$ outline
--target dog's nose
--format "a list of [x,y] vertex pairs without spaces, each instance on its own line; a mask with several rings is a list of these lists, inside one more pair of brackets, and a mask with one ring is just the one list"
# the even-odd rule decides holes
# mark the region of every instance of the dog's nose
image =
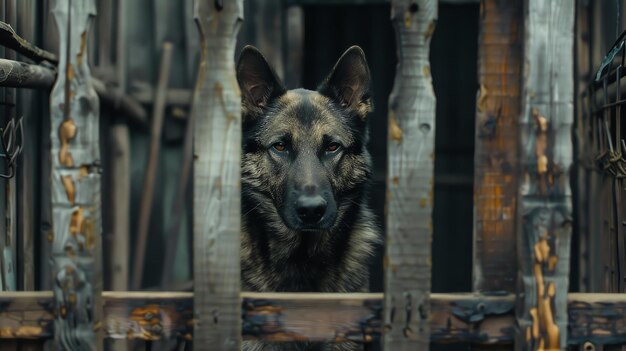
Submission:
[[306,224],[315,224],[322,218],[326,211],[327,206],[327,202],[321,196],[317,195],[313,196],[303,195],[298,198],[296,205],[296,212],[301,221]]

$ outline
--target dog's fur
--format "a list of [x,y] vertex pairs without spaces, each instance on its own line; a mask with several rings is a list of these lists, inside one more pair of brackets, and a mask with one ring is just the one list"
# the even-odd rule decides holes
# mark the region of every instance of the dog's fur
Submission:
[[[241,278],[243,291],[336,292],[366,291],[368,283],[368,264],[375,247],[380,241],[380,233],[373,216],[367,205],[367,192],[371,171],[371,159],[366,147],[368,140],[367,115],[372,109],[370,94],[370,74],[363,50],[353,46],[344,53],[317,91],[299,89],[287,91],[261,53],[254,47],[248,46],[243,49],[237,65],[237,78],[242,95],[243,138],[242,155],[242,193]],[[356,343],[324,344],[300,343],[278,344],[254,342],[246,342],[243,350],[358,350]],[[308,223],[312,219],[302,215],[300,202],[313,197],[322,204],[320,208],[325,209],[319,221]]]

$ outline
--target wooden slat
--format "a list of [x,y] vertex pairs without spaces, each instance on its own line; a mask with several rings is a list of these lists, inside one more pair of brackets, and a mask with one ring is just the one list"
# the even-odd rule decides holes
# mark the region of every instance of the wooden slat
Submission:
[[575,42],[576,50],[575,84],[576,108],[576,132],[575,136],[578,159],[576,171],[576,191],[573,191],[575,208],[574,222],[578,231],[574,231],[576,245],[574,253],[578,256],[576,271],[578,280],[577,285],[579,291],[585,292],[589,291],[589,279],[588,275],[590,271],[589,253],[591,236],[590,231],[590,213],[587,209],[590,203],[590,188],[589,184],[592,170],[588,168],[589,162],[587,158],[592,145],[586,133],[588,129],[585,123],[589,123],[586,117],[582,117],[587,115],[585,100],[583,96],[592,75],[590,44],[591,20],[589,4],[579,0],[577,4],[576,19],[576,38]]
[[[382,294],[242,293],[242,337],[248,340],[256,339],[290,341],[299,340],[328,341],[346,338],[362,342],[378,342],[382,331]],[[103,292],[103,328],[106,338],[148,340],[193,339],[193,294],[182,292]],[[512,345],[515,332],[515,297],[511,294],[501,295],[461,294],[432,294],[430,301],[430,338],[432,342]],[[588,340],[596,344],[613,344],[626,343],[626,294],[581,294],[568,294],[569,345],[581,345]],[[54,333],[53,296],[51,291],[18,293],[12,292],[0,293],[0,339],[51,339]]]
[[112,211],[112,218],[113,242],[111,246],[113,254],[110,259],[111,269],[111,289],[118,291],[126,291],[129,287],[130,215],[131,176],[130,167],[131,149],[130,134],[128,126],[124,124],[118,124],[111,127],[109,134],[111,151],[111,203],[115,205]]
[[[39,160],[36,153],[37,137],[38,130],[42,127],[36,121],[41,112],[39,104],[32,104],[37,97],[36,93],[21,89],[18,93],[18,116],[23,116],[24,139],[20,162],[17,171],[18,183],[17,181],[18,207],[17,221],[18,239],[17,270],[18,274],[18,289],[27,291],[35,290],[35,215],[36,191],[37,187],[35,179],[42,176],[36,171]],[[19,1],[17,5],[17,27],[24,39],[32,41],[36,38],[38,21],[37,14],[39,10],[35,0]]]
[[[3,290],[12,291],[16,290],[18,281],[17,282],[18,275],[16,262],[17,252],[17,185],[15,172],[12,171],[12,177],[5,181],[4,206],[4,219],[5,227],[3,235],[2,250]],[[9,123],[16,118],[17,91],[7,87],[4,91],[5,114],[3,123]],[[4,20],[10,23],[17,23],[17,8],[15,0],[5,0],[4,5]],[[2,152],[9,154],[14,153],[18,153],[18,143],[24,143],[14,139],[9,147]],[[10,60],[16,60],[16,53],[7,49],[4,55],[4,57]],[[9,140],[2,141],[8,145]]]
[[133,258],[133,273],[131,286],[132,290],[139,290],[142,286],[143,274],[148,240],[149,230],[154,194],[154,189],[160,152],[161,138],[165,116],[167,85],[168,87],[172,62],[173,46],[170,42],[165,42],[162,46],[162,52],[157,89],[155,94],[153,110],[153,115],[151,120],[150,137],[150,142],[144,175],[144,179],[139,211],[137,230],[136,252]]
[[393,0],[391,6],[391,18],[397,34],[398,61],[394,86],[389,101],[389,114],[386,223],[385,284],[385,305],[384,318],[385,324],[384,349],[396,351],[409,350],[429,350],[429,321],[430,316],[429,299],[431,280],[431,260],[434,147],[435,123],[435,98],[430,74],[429,55],[429,46],[437,15],[437,1],[431,0],[410,1],[406,0]]
[[69,350],[102,350],[101,316],[101,295],[102,283],[100,255],[101,244],[99,146],[99,102],[91,81],[87,55],[87,43],[89,23],[96,10],[95,1],[57,0],[52,7],[60,38],[59,73],[50,97],[51,125],[51,160],[52,164],[51,187],[52,217],[53,230],[50,234],[51,246],[51,277],[54,294],[55,328],[55,342],[58,349]]
[[194,199],[193,203],[194,263],[194,314],[196,318],[194,350],[233,351],[240,349],[240,305],[239,301],[240,277],[239,252],[240,212],[241,97],[235,76],[234,61],[235,41],[243,16],[243,1],[198,0],[195,4],[194,14],[199,28],[201,40],[201,60],[192,109],[194,125]]
[[569,172],[572,162],[572,138],[571,131],[574,113],[573,102],[573,72],[574,2],[567,0],[544,1],[540,0],[527,0],[525,7],[525,40],[522,112],[520,121],[521,177],[519,187],[518,222],[520,226],[517,243],[520,281],[518,287],[520,303],[517,313],[516,347],[520,350],[564,349],[567,341],[567,299],[572,211]]
[[479,45],[479,90],[476,107],[476,127],[474,171],[474,253],[473,286],[475,291],[493,291],[498,290],[515,291],[517,267],[515,257],[515,223],[518,169],[518,143],[517,139],[520,104],[521,64],[522,60],[523,1],[511,1],[485,0],[481,2]]

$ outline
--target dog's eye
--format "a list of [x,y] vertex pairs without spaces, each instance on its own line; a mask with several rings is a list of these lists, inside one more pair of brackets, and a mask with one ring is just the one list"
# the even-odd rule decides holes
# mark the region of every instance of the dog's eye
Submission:
[[335,142],[328,144],[327,148],[326,146],[326,151],[328,152],[332,152],[336,151],[340,148],[340,144]]
[[272,146],[275,150],[279,152],[283,152],[286,151],[286,146],[284,142],[278,142],[272,145]]

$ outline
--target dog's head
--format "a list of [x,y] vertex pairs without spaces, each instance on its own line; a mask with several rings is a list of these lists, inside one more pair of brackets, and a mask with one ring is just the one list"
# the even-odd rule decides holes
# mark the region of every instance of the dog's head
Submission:
[[243,49],[237,65],[237,78],[242,95],[243,137],[242,174],[243,212],[244,216],[256,213],[276,229],[287,227],[291,231],[328,231],[337,228],[338,224],[361,200],[363,189],[370,176],[370,158],[365,147],[367,140],[366,116],[372,109],[370,94],[370,73],[363,51],[355,46],[348,49],[339,59],[329,74],[316,91],[301,89],[287,91],[274,71],[260,52],[254,47],[248,46]]

